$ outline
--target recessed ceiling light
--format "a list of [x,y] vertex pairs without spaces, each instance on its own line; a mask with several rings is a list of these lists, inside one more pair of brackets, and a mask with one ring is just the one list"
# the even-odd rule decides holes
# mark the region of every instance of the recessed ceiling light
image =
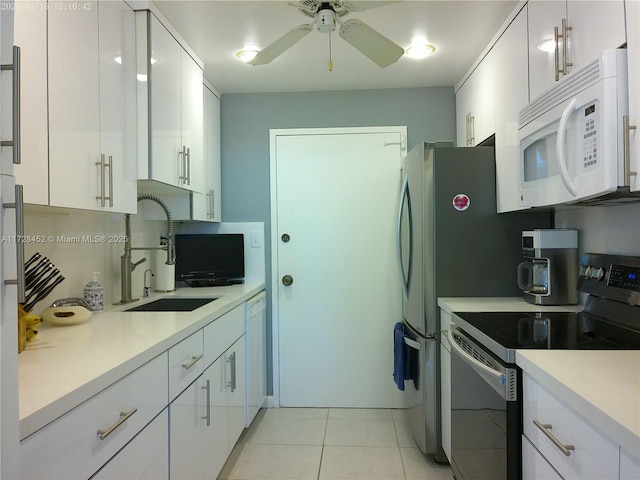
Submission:
[[555,39],[553,38],[548,38],[543,40],[537,44],[537,48],[542,51],[549,53],[554,52],[556,47]]
[[416,59],[420,59],[428,57],[436,51],[436,46],[429,44],[416,44],[407,48],[405,53],[408,57]]
[[247,62],[251,61],[256,56],[259,51],[257,48],[246,48],[236,52],[236,57],[240,60],[246,63]]

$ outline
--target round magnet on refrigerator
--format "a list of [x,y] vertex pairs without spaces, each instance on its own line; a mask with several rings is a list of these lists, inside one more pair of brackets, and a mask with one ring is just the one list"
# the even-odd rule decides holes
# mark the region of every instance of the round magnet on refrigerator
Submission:
[[468,196],[465,194],[461,193],[454,195],[452,203],[455,209],[459,211],[464,211],[469,208],[470,204],[470,200]]

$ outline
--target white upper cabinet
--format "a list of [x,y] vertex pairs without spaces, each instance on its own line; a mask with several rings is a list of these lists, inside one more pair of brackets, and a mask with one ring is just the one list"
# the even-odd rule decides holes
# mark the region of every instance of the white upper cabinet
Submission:
[[140,141],[145,141],[150,134],[150,149],[147,159],[140,159],[141,162],[148,162],[148,169],[141,169],[139,173],[141,179],[155,180],[164,184],[202,193],[204,186],[202,169],[203,155],[203,112],[202,69],[181,46],[175,38],[153,14],[146,12],[148,20],[148,38],[137,39],[143,43],[140,53],[147,58],[149,68],[148,83],[148,109],[150,113],[147,133],[144,124]]
[[136,200],[135,121],[135,27],[133,11],[122,1],[107,2],[84,2],[80,10],[57,8],[20,12],[16,41],[24,42],[26,55],[23,72],[23,84],[31,89],[22,92],[22,123],[23,127],[22,145],[27,145],[25,161],[16,171],[20,182],[25,185],[25,202],[62,207],[132,213],[136,212]]
[[[555,1],[541,0],[528,0],[530,95],[532,100],[553,86],[554,83],[586,63],[598,57],[604,50],[618,48],[626,42],[625,25],[625,0],[592,1],[570,0]],[[546,50],[540,49],[544,41],[550,47]],[[556,28],[558,35],[557,42],[555,35]]]
[[628,70],[629,86],[629,121],[631,126],[636,128],[629,131],[630,147],[630,171],[636,172],[636,176],[631,176],[630,181],[630,187],[632,191],[636,191],[640,190],[640,83],[638,80],[640,77],[640,2],[636,1],[631,1],[626,4],[626,14],[628,41],[627,49],[629,72]]
[[191,219],[204,221],[221,222],[221,162],[220,139],[220,99],[205,85],[203,89],[204,97],[204,177],[205,181],[204,194],[192,193]]
[[491,50],[485,57],[456,93],[457,142],[457,146],[476,146],[494,133],[495,129],[494,107],[495,91],[495,81],[498,73],[492,53]]
[[16,182],[25,186],[23,194],[25,203],[47,205],[49,201],[48,170],[48,119],[47,96],[47,19],[46,0],[29,2],[35,8],[17,8],[14,12],[14,44],[20,47],[21,61],[21,97],[20,101],[21,111],[21,141],[22,163],[14,166]]
[[499,73],[495,78],[496,99],[495,103],[495,143],[497,212],[504,212],[521,209],[519,198],[518,133],[518,111],[528,103],[527,36],[527,9],[523,8],[496,43],[492,50],[495,61],[495,65]]

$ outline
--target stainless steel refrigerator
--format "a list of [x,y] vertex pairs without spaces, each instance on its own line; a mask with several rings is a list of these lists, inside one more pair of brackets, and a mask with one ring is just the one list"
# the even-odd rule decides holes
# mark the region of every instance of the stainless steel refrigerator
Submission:
[[496,185],[494,147],[456,148],[446,143],[421,143],[411,150],[403,161],[403,183],[398,222],[398,254],[403,286],[403,325],[407,348],[414,349],[414,379],[403,382],[414,439],[423,453],[434,454],[437,461],[446,461],[441,442],[439,337],[440,323],[437,297],[521,296],[516,279],[517,264],[522,260],[521,231],[536,228],[549,228],[552,222],[551,213],[526,211],[496,214]]

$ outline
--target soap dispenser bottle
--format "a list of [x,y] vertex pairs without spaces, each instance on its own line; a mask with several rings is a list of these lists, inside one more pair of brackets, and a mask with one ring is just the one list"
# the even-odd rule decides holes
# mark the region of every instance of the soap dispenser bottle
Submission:
[[90,307],[92,311],[102,311],[104,308],[104,290],[102,286],[98,283],[97,278],[100,272],[93,272],[91,281],[85,285],[83,292],[84,299],[86,300]]

